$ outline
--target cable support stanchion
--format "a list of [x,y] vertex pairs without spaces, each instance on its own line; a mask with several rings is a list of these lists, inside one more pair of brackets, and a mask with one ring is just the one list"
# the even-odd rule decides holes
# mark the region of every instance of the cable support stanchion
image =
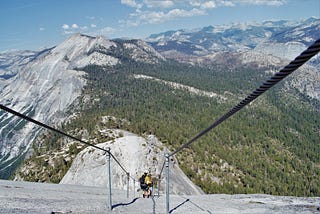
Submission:
[[169,170],[170,172],[169,167],[169,154],[167,154],[165,155],[165,159],[166,175],[166,214],[167,214],[171,213],[169,212],[170,208],[169,201],[169,193],[170,195],[169,190],[170,192],[169,183],[169,177],[170,179]]
[[127,172],[127,198],[129,198],[129,186],[130,178],[130,174],[131,173]]
[[211,130],[217,126],[237,112],[247,105],[273,86],[289,75],[294,71],[304,64],[310,59],[317,54],[320,50],[320,39],[318,39],[308,48],[286,66],[265,82],[258,88],[249,95],[237,105],[207,128],[201,132],[189,141],[170,154],[168,156],[172,156],[184,149]]
[[111,160],[110,155],[111,157],[110,147],[107,147],[107,183],[108,195],[107,193],[108,197],[108,208],[111,212],[112,208],[112,200],[111,196],[112,198],[111,189]]
[[82,140],[66,133],[50,126],[38,121],[31,118],[16,111],[1,104],[0,105],[0,109],[1,109],[12,114],[24,119],[37,125],[47,129],[53,131],[70,138],[76,141],[78,141],[83,144],[85,144],[87,145],[103,151],[106,152],[108,151],[104,149],[95,145]]

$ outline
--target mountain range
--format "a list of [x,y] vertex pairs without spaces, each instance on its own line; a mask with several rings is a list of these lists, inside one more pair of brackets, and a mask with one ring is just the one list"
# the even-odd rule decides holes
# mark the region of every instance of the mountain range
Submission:
[[[267,21],[260,23],[239,23],[230,25],[212,26],[191,30],[184,30],[170,31],[149,36],[146,41],[160,53],[165,57],[194,64],[205,63],[210,63],[216,61],[222,61],[222,63],[229,64],[235,60],[239,60],[245,63],[254,62],[259,65],[269,66],[273,70],[272,66],[278,65],[282,65],[295,58],[318,38],[320,29],[320,20],[317,18],[311,18],[299,22],[285,21]],[[304,78],[312,77],[307,80],[301,78],[295,80],[299,82],[294,83],[301,92],[303,91],[313,98],[319,99],[319,76],[317,71],[320,65],[319,60],[319,55],[312,59],[310,64],[317,69],[312,71],[310,75],[304,75]],[[307,90],[306,81],[310,86],[311,90]],[[308,71],[313,68],[307,68]]]
[[[223,51],[240,51],[251,50],[263,46],[269,46],[269,42],[284,44],[292,42],[303,48],[298,50],[289,49],[291,52],[295,51],[295,55],[299,54],[301,50],[306,47],[312,44],[318,36],[319,28],[319,19],[315,18],[311,18],[306,20],[298,22],[284,21],[265,21],[261,23],[235,23],[230,25],[210,26],[192,30],[185,30],[169,31],[157,34],[153,34],[146,39],[156,50],[165,55],[171,51],[176,51],[182,54],[201,56]],[[284,54],[278,57],[286,57]],[[278,51],[275,51],[271,54],[274,54]],[[265,54],[269,54],[269,52],[264,52]]]
[[[140,135],[153,134],[171,151],[211,123],[213,117],[217,117],[237,102],[256,87],[258,82],[266,79],[318,38],[320,19],[311,18],[300,22],[278,21],[270,21],[252,24],[235,24],[223,26],[210,26],[199,29],[170,31],[152,35],[145,40],[109,40],[105,38],[76,34],[55,47],[39,51],[23,51],[0,54],[0,95],[2,104],[42,122],[53,125],[87,140],[97,143],[110,138],[101,136],[101,131],[105,128],[121,128]],[[221,128],[221,132],[213,132],[192,147],[177,156],[177,161],[186,175],[206,192],[248,193],[257,192],[274,194],[319,195],[320,187],[317,181],[319,174],[319,144],[320,76],[318,55],[290,77],[272,92],[252,104],[252,109],[245,109],[244,113]],[[22,172],[29,171],[24,167],[30,165],[32,170],[46,172],[41,164],[49,165],[47,169],[54,170],[61,164],[69,167],[57,173],[61,177],[33,177],[32,180],[59,182],[67,171],[76,155],[71,150],[71,142],[2,111],[0,111],[0,178],[8,178],[19,175],[21,180],[31,176]],[[66,144],[69,156],[56,156]],[[106,116],[114,118],[102,127],[101,118]],[[19,172],[13,172],[24,163]],[[258,131],[249,127],[259,126]],[[77,153],[84,147],[76,147]],[[281,183],[291,178],[291,182]],[[262,118],[269,119],[269,123]]]

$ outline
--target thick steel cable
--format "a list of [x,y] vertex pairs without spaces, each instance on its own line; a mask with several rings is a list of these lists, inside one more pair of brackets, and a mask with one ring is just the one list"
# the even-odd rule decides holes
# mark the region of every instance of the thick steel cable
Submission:
[[[108,152],[107,150],[90,143],[84,141],[80,139],[66,133],[52,127],[43,123],[33,119],[16,111],[5,106],[1,104],[0,105],[0,109],[1,109],[12,114],[24,119],[35,124],[50,130],[58,133],[62,135],[70,138],[81,143],[95,148],[101,150],[105,152]],[[120,163],[111,152],[109,152],[112,158],[114,159],[117,164],[121,167],[121,169],[127,173],[128,173]],[[135,179],[131,177],[132,176],[129,176],[133,179]]]
[[165,165],[165,161],[164,161],[160,172],[159,175],[159,180],[161,177],[161,175],[163,171]]
[[[159,180],[161,180],[161,176],[165,165],[165,160],[164,160],[159,174],[158,179]],[[159,186],[158,188],[160,188]]]
[[[112,157],[115,161],[126,174],[127,174],[130,172],[126,171],[126,170],[122,165],[115,157],[110,151],[111,158]],[[130,177],[130,173],[129,176],[129,177],[134,180],[136,179],[134,178],[131,176]]]
[[320,51],[320,38],[317,41],[304,51],[297,57],[286,66],[277,73],[249,95],[237,105],[207,128],[201,132],[189,141],[170,154],[168,155],[172,156],[179,152],[185,148],[214,128],[230,117],[237,112],[254,100],[266,91],[286,77],[305,63],[314,56]]
[[0,109],[1,109],[12,114],[24,119],[37,125],[45,128],[58,133],[65,136],[70,138],[76,141],[78,141],[83,144],[85,144],[87,145],[106,152],[108,151],[104,149],[95,145],[84,141],[80,139],[70,135],[66,133],[54,128],[43,123],[33,119],[16,111],[5,106],[1,104],[0,105]]

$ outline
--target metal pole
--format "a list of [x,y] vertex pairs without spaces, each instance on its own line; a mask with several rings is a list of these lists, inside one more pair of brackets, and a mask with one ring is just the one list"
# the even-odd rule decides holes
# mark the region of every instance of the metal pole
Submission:
[[110,147],[107,147],[107,182],[108,194],[109,200],[108,207],[111,212],[112,209],[112,205],[111,190],[111,176],[110,161]]
[[165,161],[166,171],[166,213],[169,214],[169,154],[166,154],[165,157],[166,161],[165,159],[166,163]]
[[133,190],[134,196],[133,196],[135,199],[135,179],[133,179]]
[[127,176],[127,198],[129,198],[129,187],[130,175],[128,171]]
[[161,175],[159,175],[158,184],[158,197],[160,197],[160,183]]

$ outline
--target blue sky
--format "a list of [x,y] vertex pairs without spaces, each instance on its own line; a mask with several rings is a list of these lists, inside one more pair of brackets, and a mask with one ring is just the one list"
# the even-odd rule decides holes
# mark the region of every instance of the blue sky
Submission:
[[37,50],[46,47],[51,47],[60,43],[74,33],[78,32],[94,36],[98,35],[102,35],[108,38],[144,38],[154,33],[158,33],[170,30],[185,29],[192,29],[212,25],[228,24],[240,22],[260,22],[266,20],[277,20],[281,19],[292,20],[300,20],[320,16],[320,0],[0,0],[0,52],[11,50]]

